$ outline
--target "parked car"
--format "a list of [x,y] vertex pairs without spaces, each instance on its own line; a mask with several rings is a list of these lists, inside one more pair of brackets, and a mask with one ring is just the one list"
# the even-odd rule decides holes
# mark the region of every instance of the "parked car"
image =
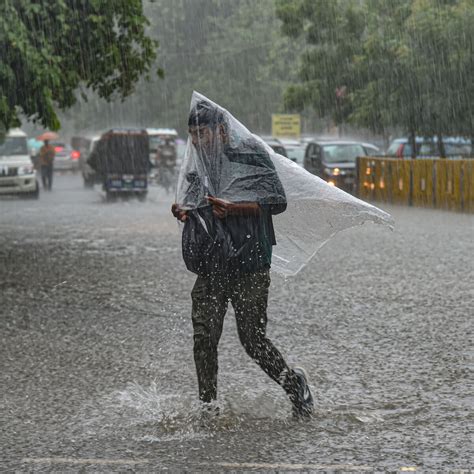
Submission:
[[[455,159],[473,156],[472,141],[461,137],[443,137],[443,141],[447,158]],[[439,158],[440,156],[437,137],[430,138],[416,137],[416,156],[428,158]],[[401,158],[411,158],[412,152],[412,145],[407,137],[394,139],[387,150],[386,155]]]
[[60,141],[55,141],[50,143],[55,147],[54,171],[73,171],[75,172],[79,170],[79,163],[80,153],[78,150],[74,150],[70,145]]
[[30,157],[27,144],[27,136],[21,129],[12,129],[7,134],[3,141],[0,141],[0,195],[16,194],[37,199],[39,196],[39,185],[36,176],[36,172]]
[[285,149],[287,154],[286,156],[291,160],[295,162],[301,166],[303,166],[304,156],[307,144],[300,141],[300,140],[293,138],[279,138],[278,141],[283,145]]
[[378,147],[371,145],[353,141],[329,141],[324,140],[310,142],[307,146],[304,159],[304,168],[310,172],[323,179],[333,186],[336,186],[348,192],[354,192],[356,183],[356,158],[360,156],[369,156],[368,149],[371,150]]
[[288,157],[286,148],[280,143],[276,142],[267,142],[267,143],[275,152],[276,153],[286,157]]
[[268,146],[269,144],[270,148],[272,148],[274,152],[286,157],[288,157],[286,149],[284,145],[277,139],[273,137],[267,137],[263,136],[262,138]]
[[363,142],[362,145],[364,148],[366,152],[367,156],[384,156],[385,154],[382,150],[375,145],[368,143]]
[[285,145],[285,150],[286,148],[288,158],[293,161],[299,165],[303,167],[304,165],[304,160],[305,152],[307,145],[302,143],[297,143],[295,144]]

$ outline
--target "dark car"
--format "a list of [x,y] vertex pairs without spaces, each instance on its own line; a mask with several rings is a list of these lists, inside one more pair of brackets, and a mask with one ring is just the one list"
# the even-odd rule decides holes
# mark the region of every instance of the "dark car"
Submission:
[[360,156],[370,156],[377,147],[369,144],[350,141],[311,141],[307,146],[304,161],[304,168],[308,171],[323,179],[333,186],[336,186],[348,192],[353,192],[356,184],[356,159]]

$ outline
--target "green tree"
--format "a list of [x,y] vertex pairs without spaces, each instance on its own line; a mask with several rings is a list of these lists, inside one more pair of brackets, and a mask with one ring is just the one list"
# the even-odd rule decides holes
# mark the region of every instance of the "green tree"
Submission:
[[4,130],[18,124],[21,116],[40,122],[46,127],[57,130],[60,126],[56,110],[70,108],[77,100],[77,91],[80,87],[85,98],[87,88],[109,101],[116,97],[125,98],[133,92],[135,84],[142,74],[149,73],[156,55],[157,43],[146,35],[145,29],[148,22],[143,12],[141,0],[52,0],[46,1],[24,0],[1,0],[0,5],[0,127]]
[[421,102],[423,115],[418,130],[424,135],[429,136],[447,134],[462,134],[471,137],[474,131],[473,125],[474,109],[474,88],[472,79],[474,72],[474,1],[470,0],[453,1],[417,0],[413,3],[412,13],[407,23],[407,31],[413,56],[417,55],[417,77],[419,77]]
[[[384,133],[393,126],[407,131],[413,141],[416,134],[430,136],[447,134],[472,136],[474,93],[472,77],[474,72],[474,0],[335,0],[328,2],[321,0],[277,0],[277,15],[282,19],[284,33],[294,36],[302,35],[312,48],[303,56],[299,82],[286,91],[286,105],[290,108],[314,107],[321,115],[331,113],[336,123],[347,121],[369,128],[377,133]],[[344,91],[342,100],[337,93],[342,87]]]
[[278,0],[277,5],[277,14],[283,22],[283,32],[293,38],[303,36],[310,47],[302,56],[302,65],[300,71],[300,82],[287,89],[285,96],[285,103],[288,108],[300,110],[308,106],[314,108],[321,117],[332,114],[336,123],[343,123],[351,112],[351,106],[348,94],[354,89],[353,85],[357,80],[357,62],[347,60],[347,58],[354,58],[361,54],[365,17],[359,2],[350,2],[343,0],[336,0],[329,2],[325,0]]
[[86,126],[99,130],[114,124],[145,126],[171,126],[184,133],[190,98],[193,90],[199,91],[227,107],[254,130],[268,130],[271,122],[271,113],[283,111],[283,90],[297,79],[298,52],[303,48],[303,42],[292,40],[280,34],[281,22],[276,18],[274,0],[163,0],[155,0],[144,3],[145,12],[150,22],[147,33],[160,42],[159,66],[165,70],[164,80],[140,81],[135,93],[124,103],[115,102],[107,104],[102,101],[91,100],[88,104],[78,104],[73,110],[72,128],[82,129]]

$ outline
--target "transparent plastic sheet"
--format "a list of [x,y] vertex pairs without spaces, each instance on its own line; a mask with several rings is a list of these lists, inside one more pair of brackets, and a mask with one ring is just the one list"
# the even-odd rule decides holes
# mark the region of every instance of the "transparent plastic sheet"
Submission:
[[[206,196],[212,196],[232,202],[257,202],[260,206],[275,207],[287,205],[285,211],[272,216],[276,239],[272,254],[272,269],[285,276],[295,276],[326,242],[339,231],[368,222],[383,224],[393,227],[393,220],[389,214],[340,190],[308,172],[287,158],[276,153],[260,138],[248,130],[226,110],[195,91],[191,100],[190,123],[198,132],[193,139],[189,137],[178,180],[176,201],[183,209],[194,210],[209,207]],[[202,128],[199,122],[203,109],[207,118],[211,117],[211,127],[208,122]]]

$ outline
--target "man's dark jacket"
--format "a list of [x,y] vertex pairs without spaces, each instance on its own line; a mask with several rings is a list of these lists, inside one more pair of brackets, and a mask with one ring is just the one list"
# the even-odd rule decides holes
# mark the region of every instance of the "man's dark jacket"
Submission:
[[[271,268],[272,247],[276,242],[272,216],[285,211],[287,206],[284,190],[269,156],[265,149],[259,145],[247,146],[244,151],[228,148],[223,151],[231,163],[266,168],[261,174],[256,173],[257,177],[251,176],[238,177],[239,186],[244,185],[247,189],[258,186],[255,200],[260,206],[260,215],[253,216],[230,215],[223,219],[215,217],[209,204],[188,212],[188,217],[183,230],[183,258],[188,269],[197,274],[206,276],[218,273],[229,274],[252,273]],[[193,187],[200,186],[200,179],[190,179],[191,185],[187,192],[192,193],[197,191]],[[234,203],[240,199],[232,199]]]

